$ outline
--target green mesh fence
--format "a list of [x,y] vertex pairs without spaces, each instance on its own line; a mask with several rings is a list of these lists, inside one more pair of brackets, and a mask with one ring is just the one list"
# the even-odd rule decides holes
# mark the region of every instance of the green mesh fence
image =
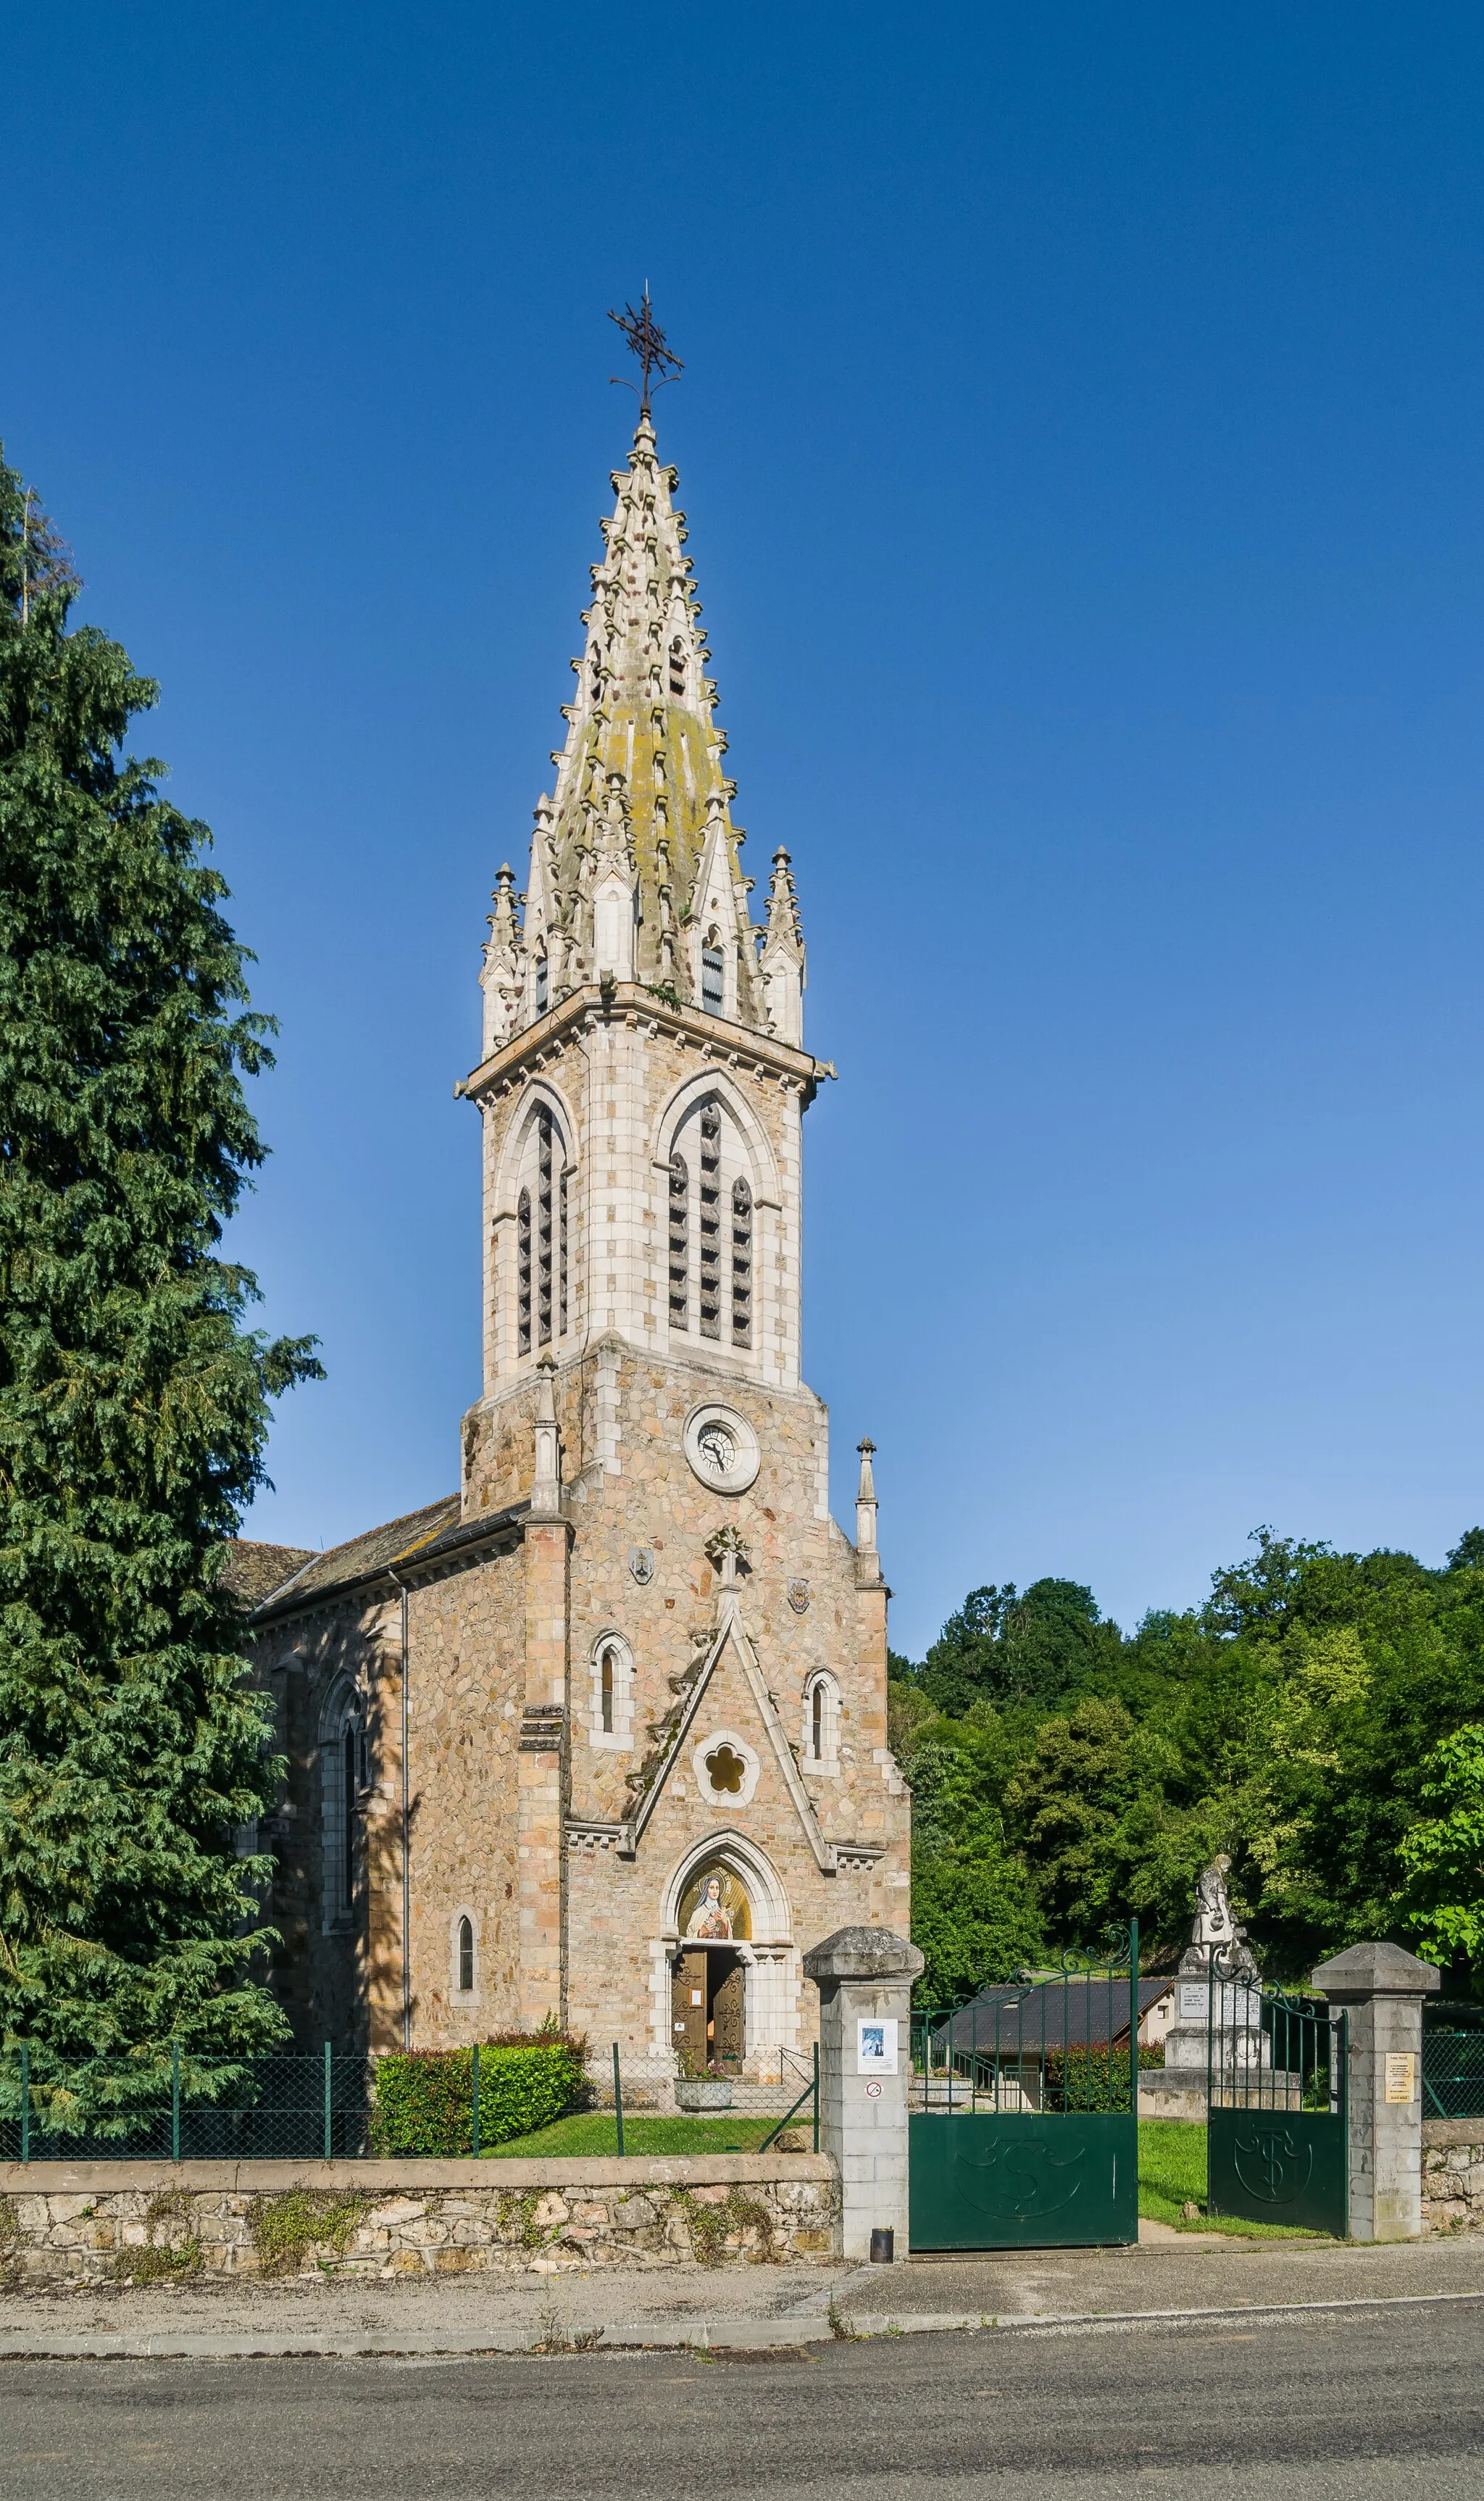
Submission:
[[1484,2030],[1442,2030],[1429,2027],[1423,2034],[1423,2114],[1428,2117],[1452,2118],[1484,2115]]
[[0,2053],[0,2161],[199,2160],[353,2158],[368,2153],[374,2062],[330,2051],[314,2054],[278,2054],[253,2060],[214,2061],[188,2056],[145,2064],[131,2059],[99,2059],[68,2065],[16,2051]]

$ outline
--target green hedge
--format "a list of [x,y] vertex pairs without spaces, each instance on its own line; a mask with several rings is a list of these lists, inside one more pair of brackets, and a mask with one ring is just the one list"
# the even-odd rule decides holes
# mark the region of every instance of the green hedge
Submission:
[[[374,2152],[381,2156],[464,2157],[473,2153],[473,2052],[465,2050],[386,2054],[376,2061],[370,2136]],[[585,2042],[546,2032],[479,2045],[479,2135],[481,2149],[541,2127],[587,2103],[590,2096],[585,2071]]]

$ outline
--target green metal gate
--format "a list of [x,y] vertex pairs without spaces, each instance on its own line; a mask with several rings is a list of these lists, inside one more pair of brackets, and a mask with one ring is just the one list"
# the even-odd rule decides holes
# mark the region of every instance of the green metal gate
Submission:
[[[1348,2035],[1346,2011],[1223,1972],[1218,1951],[1208,1979],[1179,1979],[1181,2020],[1204,2012],[1207,2027],[1207,2212],[1346,2236],[1349,2228],[1347,2078]],[[1186,2000],[1191,1989],[1204,1991],[1204,2010]]]
[[988,1989],[957,2012],[913,2011],[909,2094],[909,2240],[913,2251],[1128,2244],[1138,2239],[1137,2037],[1140,2011],[1137,1921],[1109,1932],[1110,1956],[1103,1962],[1067,1957],[1059,1973]]

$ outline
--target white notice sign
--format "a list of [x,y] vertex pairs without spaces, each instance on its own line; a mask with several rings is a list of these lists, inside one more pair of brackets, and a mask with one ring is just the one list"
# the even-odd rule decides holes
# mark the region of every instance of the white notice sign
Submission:
[[858,2023],[858,2073],[870,2075],[898,2074],[898,2018],[859,2018]]
[[1415,2098],[1416,2087],[1415,2081],[1416,2053],[1385,2053],[1385,2101],[1389,2104],[1407,2104]]

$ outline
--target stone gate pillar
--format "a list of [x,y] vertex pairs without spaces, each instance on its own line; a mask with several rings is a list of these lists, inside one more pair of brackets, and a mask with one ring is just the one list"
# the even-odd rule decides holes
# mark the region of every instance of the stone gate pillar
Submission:
[[1350,2055],[1348,2080],[1350,2232],[1357,2240],[1381,2242],[1419,2237],[1422,2229],[1422,1999],[1440,1984],[1438,1971],[1394,1944],[1368,1942],[1354,1946],[1315,1968],[1311,1984],[1349,2012]]
[[907,2108],[910,1989],[925,1961],[921,1951],[886,1928],[846,1926],[805,1953],[803,1970],[820,1990],[819,2149],[833,2157],[839,2169],[841,2206],[837,2232],[837,2255],[863,2261],[871,2258],[873,2232],[891,2231],[897,2258],[907,2255]]

